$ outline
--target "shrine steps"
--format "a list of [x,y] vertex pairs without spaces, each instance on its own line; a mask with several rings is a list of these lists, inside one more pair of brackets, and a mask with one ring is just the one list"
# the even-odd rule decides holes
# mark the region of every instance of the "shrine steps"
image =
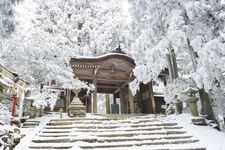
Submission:
[[118,149],[125,150],[139,149],[144,150],[179,150],[205,150],[204,147],[199,146],[199,139],[197,139],[191,135],[190,135],[180,126],[176,123],[172,122],[161,122],[160,119],[163,116],[155,116],[152,115],[148,116],[140,116],[115,119],[114,120],[106,118],[79,118],[57,119],[52,120],[48,123],[46,125],[32,142],[29,146],[29,149],[41,149],[46,150],[51,149],[85,149],[92,150],[90,149],[103,150],[120,150]]
[[27,120],[22,124],[22,128],[33,128],[39,125],[40,122],[36,120],[30,119]]

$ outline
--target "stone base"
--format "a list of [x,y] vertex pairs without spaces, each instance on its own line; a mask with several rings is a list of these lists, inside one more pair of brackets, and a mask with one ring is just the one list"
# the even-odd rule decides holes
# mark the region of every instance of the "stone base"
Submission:
[[205,119],[201,117],[193,117],[191,120],[193,124],[198,125],[206,126],[207,125]]
[[35,107],[30,107],[29,112],[29,118],[36,118],[37,116],[37,108]]
[[80,107],[72,105],[70,105],[68,109],[68,116],[71,117],[81,116],[85,117],[86,115],[86,107]]
[[111,113],[114,114],[119,114],[119,105],[117,104],[111,104]]

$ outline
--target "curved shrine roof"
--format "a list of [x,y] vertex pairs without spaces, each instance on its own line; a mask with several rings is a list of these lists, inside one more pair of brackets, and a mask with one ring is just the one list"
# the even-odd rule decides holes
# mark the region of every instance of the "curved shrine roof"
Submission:
[[94,79],[97,83],[97,92],[100,93],[113,93],[121,87],[128,86],[126,85],[134,79],[134,77],[132,71],[135,66],[134,60],[130,57],[124,54],[113,53],[109,53],[111,54],[108,54],[96,57],[76,57],[71,59],[70,63],[72,67],[76,77],[82,80],[86,81],[90,83],[94,82]]

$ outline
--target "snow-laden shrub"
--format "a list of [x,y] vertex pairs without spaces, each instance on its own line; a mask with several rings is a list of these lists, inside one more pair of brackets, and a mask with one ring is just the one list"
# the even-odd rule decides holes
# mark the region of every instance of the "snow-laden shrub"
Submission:
[[189,86],[188,82],[185,80],[179,78],[174,80],[173,81],[172,83],[168,83],[163,94],[164,94],[164,101],[165,99],[166,103],[170,103],[174,102],[175,95],[179,96],[178,97],[181,101],[185,101],[187,100],[187,96],[181,93],[184,90]]
[[58,98],[59,94],[58,92],[50,92],[44,91],[46,92],[38,93],[34,96],[34,99],[33,106],[36,106],[37,108],[44,107],[49,105],[51,109],[53,109],[55,105]]
[[8,108],[5,104],[0,103],[0,119],[1,123],[8,124],[10,121],[11,116]]

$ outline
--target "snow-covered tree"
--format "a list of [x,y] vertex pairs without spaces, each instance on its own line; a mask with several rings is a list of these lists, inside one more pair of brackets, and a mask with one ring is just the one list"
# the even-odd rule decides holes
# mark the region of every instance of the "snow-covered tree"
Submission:
[[[175,52],[178,69],[178,78],[194,80],[198,87],[203,90],[199,93],[205,98],[209,99],[206,92],[204,92],[205,85],[207,91],[214,88],[213,84],[223,77],[223,67],[221,66],[215,67],[215,64],[223,64],[223,59],[219,59],[215,63],[213,58],[217,59],[217,56],[223,58],[223,52],[224,50],[222,45],[224,38],[224,10],[221,1],[204,1],[206,0],[196,1],[189,0],[187,1],[173,0],[145,1],[140,0],[138,1],[132,1],[133,30],[134,39],[136,39],[133,48],[133,56],[137,65],[134,72],[138,79],[143,82],[147,82],[157,77],[161,69],[168,67],[168,62],[166,58],[173,51]],[[207,61],[210,56],[213,57],[210,62],[213,66],[209,69],[208,68]],[[146,70],[146,72],[140,75],[141,70]],[[222,46],[222,48],[217,48],[218,44]],[[210,103],[206,101],[206,105],[210,105]],[[209,116],[211,111],[207,109]],[[216,74],[215,69],[219,72],[221,72]],[[218,78],[218,74],[221,76]],[[211,75],[211,78],[207,77]],[[173,85],[173,82],[169,83]],[[208,80],[213,78],[213,80]],[[137,55],[141,54],[141,56]]]
[[67,79],[73,79],[72,69],[68,67],[69,63],[69,57],[66,51],[60,49],[54,45],[49,43],[54,42],[52,38],[43,32],[39,31],[38,33],[33,33],[30,37],[16,38],[16,37],[9,41],[5,45],[5,50],[3,53],[3,63],[8,67],[22,75],[26,80],[33,84],[39,85],[47,83],[48,81],[55,80],[62,82]]
[[[86,88],[90,89],[90,86],[83,82],[74,79],[73,71],[69,63],[72,52],[67,48],[62,46],[63,41],[64,37],[60,35],[53,34],[44,30],[40,27],[35,24],[36,12],[37,4],[30,1],[24,1],[22,4],[22,2],[15,7],[15,21],[16,19],[15,33],[8,39],[4,41],[3,49],[1,57],[1,62],[7,67],[19,74],[35,88],[36,92],[49,92],[47,91],[43,91],[42,87],[48,82],[52,80],[57,81],[58,85],[64,88],[68,88],[72,89],[77,88]],[[40,99],[40,97],[36,99]]]
[[0,3],[0,39],[5,38],[7,38],[14,30],[14,15],[13,4],[13,0],[1,0]]
[[123,11],[123,3],[128,3],[125,0],[121,2],[117,0],[113,1],[103,0],[105,1],[95,0],[91,1],[85,0],[80,1],[76,0],[72,0],[66,1],[60,0],[38,1],[34,0],[37,5],[36,12],[36,18],[34,21],[34,26],[40,28],[46,32],[60,38],[60,40],[58,40],[58,44],[62,46],[62,48],[67,49],[73,49],[75,55],[97,55],[105,53],[114,49],[120,44],[125,43],[126,35],[128,38],[128,24],[125,18],[127,18],[127,13]]
[[93,11],[94,24],[92,24],[93,29],[91,30],[90,39],[90,50],[94,50],[94,55],[104,54],[105,53],[110,52],[116,48],[120,45],[121,45],[122,49],[129,53],[128,49],[129,47],[130,41],[130,37],[128,25],[129,21],[129,15],[127,11],[129,4],[127,0],[112,0],[114,1],[108,0],[99,0],[97,1],[92,3],[91,6]]

